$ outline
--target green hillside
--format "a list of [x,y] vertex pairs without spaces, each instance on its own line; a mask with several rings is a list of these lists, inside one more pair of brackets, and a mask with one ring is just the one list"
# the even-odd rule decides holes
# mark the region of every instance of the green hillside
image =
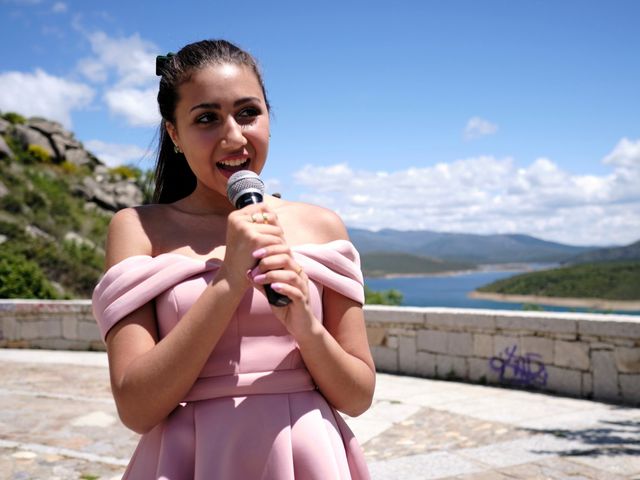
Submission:
[[522,274],[494,282],[478,289],[479,292],[495,293],[511,295],[526,295],[563,298],[594,298],[612,300],[640,300],[640,260],[631,262],[609,262],[582,264],[553,269]]
[[104,264],[104,251],[102,247],[112,212],[124,206],[133,197],[143,199],[137,182],[142,183],[142,173],[128,167],[109,169],[83,147],[73,136],[59,125],[42,119],[26,119],[16,114],[5,114],[0,117],[0,298],[88,298],[102,272]]
[[395,274],[401,275],[442,273],[443,272],[466,270],[475,268],[475,265],[471,263],[448,261],[428,257],[392,252],[372,252],[361,255],[361,261],[364,275],[370,277],[381,276]]

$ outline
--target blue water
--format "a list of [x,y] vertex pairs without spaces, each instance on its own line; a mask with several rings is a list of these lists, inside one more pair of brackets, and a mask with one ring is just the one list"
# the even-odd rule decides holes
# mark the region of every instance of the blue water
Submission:
[[[381,278],[365,278],[365,284],[373,290],[379,290],[396,289],[403,293],[403,306],[423,306],[467,308],[522,310],[524,305],[520,303],[511,303],[469,298],[467,294],[479,287],[500,279],[515,275],[520,272],[508,271],[481,271],[448,275],[441,275],[413,277]],[[542,305],[544,311],[593,311],[586,309],[572,308]],[[628,312],[616,312],[617,313],[640,315],[640,311]]]

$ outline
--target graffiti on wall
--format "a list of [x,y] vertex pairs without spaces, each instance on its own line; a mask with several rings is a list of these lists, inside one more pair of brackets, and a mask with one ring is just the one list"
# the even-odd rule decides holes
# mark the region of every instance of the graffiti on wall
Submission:
[[526,386],[534,386],[541,387],[546,385],[548,376],[545,365],[540,355],[533,353],[526,353],[520,356],[517,352],[517,345],[503,349],[505,350],[489,360],[489,365],[491,369],[499,374],[499,381]]

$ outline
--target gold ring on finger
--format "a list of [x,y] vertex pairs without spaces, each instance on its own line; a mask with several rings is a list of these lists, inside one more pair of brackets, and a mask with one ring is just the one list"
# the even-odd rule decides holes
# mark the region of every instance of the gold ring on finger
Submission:
[[250,218],[252,223],[256,223],[257,222],[256,218],[256,214],[254,213],[252,214],[251,214]]
[[303,268],[299,265],[298,265],[295,271],[297,272],[295,273],[299,275],[303,270]]
[[267,213],[266,212],[262,212],[261,216],[262,214],[263,223],[268,223],[269,221],[269,217]]

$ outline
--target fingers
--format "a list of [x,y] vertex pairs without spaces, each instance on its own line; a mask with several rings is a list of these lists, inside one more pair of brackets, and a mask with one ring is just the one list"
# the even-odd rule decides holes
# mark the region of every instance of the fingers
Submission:
[[295,260],[290,249],[287,245],[272,245],[256,250],[253,254],[255,258],[259,260],[257,266],[250,272],[250,276],[254,283],[258,285],[281,283],[289,285],[294,287],[306,294],[307,289],[308,279],[303,269]]
[[270,223],[271,218],[272,218],[269,214],[269,213],[263,211],[261,212],[254,212],[249,215],[248,215],[250,223],[261,223],[266,224]]
[[299,266],[296,270],[284,269],[271,270],[264,272],[260,272],[260,267],[255,267],[250,273],[254,283],[261,285],[277,283],[284,283],[296,286],[297,288],[304,289],[307,282],[307,277],[303,270]]

